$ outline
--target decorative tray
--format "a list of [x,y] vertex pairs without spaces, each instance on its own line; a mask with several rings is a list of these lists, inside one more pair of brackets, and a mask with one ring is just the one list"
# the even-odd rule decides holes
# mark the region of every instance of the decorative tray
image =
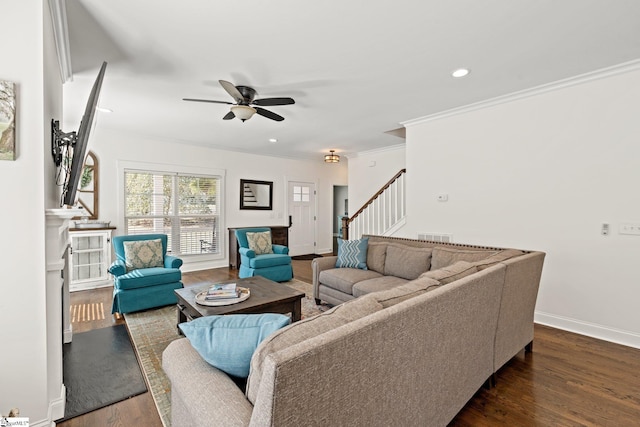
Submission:
[[108,228],[110,225],[110,221],[75,221],[75,228],[82,229],[93,229]]
[[205,299],[207,292],[206,290],[198,293],[195,298],[197,304],[207,306],[223,306],[230,305],[242,302],[249,298],[250,294],[250,289],[242,287],[237,287],[241,292],[241,296],[237,298],[232,298],[216,300],[207,300]]

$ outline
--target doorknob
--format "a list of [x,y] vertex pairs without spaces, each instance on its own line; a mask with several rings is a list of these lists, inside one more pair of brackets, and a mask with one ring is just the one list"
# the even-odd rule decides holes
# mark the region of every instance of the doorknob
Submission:
[[289,227],[293,226],[292,225],[292,215],[289,215]]

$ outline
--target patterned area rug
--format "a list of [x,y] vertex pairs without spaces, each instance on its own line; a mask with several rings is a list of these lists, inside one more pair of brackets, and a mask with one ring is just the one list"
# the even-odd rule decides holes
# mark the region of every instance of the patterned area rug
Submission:
[[[170,383],[161,366],[163,350],[174,340],[180,338],[176,329],[177,314],[175,305],[136,313],[125,314],[126,322],[151,392],[164,426],[171,426]],[[302,317],[307,318],[318,314],[328,309],[328,305],[317,306],[313,300],[312,285],[304,282],[294,279],[283,284],[305,293],[306,297],[302,301]]]

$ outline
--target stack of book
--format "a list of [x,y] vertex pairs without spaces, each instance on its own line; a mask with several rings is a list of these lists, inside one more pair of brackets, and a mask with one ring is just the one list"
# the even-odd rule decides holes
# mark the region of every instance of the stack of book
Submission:
[[205,300],[210,301],[226,299],[239,298],[240,296],[240,289],[237,288],[235,283],[230,283],[228,284],[217,284],[213,285],[209,288],[205,297]]

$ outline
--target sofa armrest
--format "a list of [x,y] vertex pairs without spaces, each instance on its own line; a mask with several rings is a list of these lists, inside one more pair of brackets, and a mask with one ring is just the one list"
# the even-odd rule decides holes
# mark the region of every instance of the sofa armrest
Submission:
[[286,246],[275,244],[273,244],[272,247],[273,253],[278,254],[283,254],[287,255],[289,252],[289,248]]
[[337,256],[330,256],[326,257],[320,257],[312,259],[312,269],[313,291],[314,298],[319,299],[319,287],[320,283],[319,278],[319,274],[324,270],[335,268],[337,259]]
[[183,261],[179,258],[174,256],[168,255],[166,255],[164,259],[164,267],[167,268],[179,268],[183,265]]
[[256,255],[254,251],[248,248],[240,247],[239,250],[240,255],[249,258],[255,258]]
[[116,276],[120,276],[126,274],[127,271],[125,262],[123,260],[117,259],[111,265],[108,270],[111,275]]
[[172,417],[172,427],[179,427],[185,426],[194,427],[203,427],[212,425],[229,426],[245,426],[249,425],[253,407],[239,387],[223,372],[208,364],[191,345],[187,337],[171,342],[164,351],[162,355],[162,367],[171,383]]

